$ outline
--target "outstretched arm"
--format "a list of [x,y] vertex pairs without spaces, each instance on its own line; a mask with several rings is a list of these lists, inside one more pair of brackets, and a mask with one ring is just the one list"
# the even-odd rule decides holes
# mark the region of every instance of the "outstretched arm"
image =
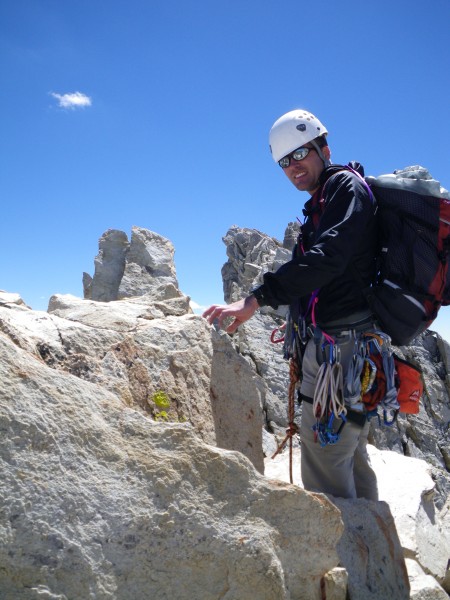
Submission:
[[220,328],[225,318],[234,317],[234,319],[225,331],[228,333],[233,333],[241,324],[250,319],[259,307],[258,303],[255,297],[252,295],[229,305],[213,305],[204,312],[202,316],[211,324],[217,319]]

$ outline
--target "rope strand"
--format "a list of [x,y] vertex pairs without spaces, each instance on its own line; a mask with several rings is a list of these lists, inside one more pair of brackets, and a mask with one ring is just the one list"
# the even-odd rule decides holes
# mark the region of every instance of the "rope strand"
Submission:
[[290,483],[293,483],[293,436],[298,433],[298,427],[295,422],[295,393],[297,385],[300,380],[300,375],[296,359],[291,357],[289,365],[289,372],[290,380],[288,394],[288,426],[285,437],[278,447],[277,451],[273,454],[272,459],[274,459],[284,448],[289,440],[289,467]]

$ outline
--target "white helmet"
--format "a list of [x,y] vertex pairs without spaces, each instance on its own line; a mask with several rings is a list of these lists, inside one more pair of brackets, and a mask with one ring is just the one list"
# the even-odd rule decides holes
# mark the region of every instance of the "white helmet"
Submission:
[[329,133],[322,123],[313,115],[310,112],[300,109],[289,112],[280,117],[271,128],[269,136],[270,148],[273,158],[277,162],[284,157],[300,147],[320,136]]

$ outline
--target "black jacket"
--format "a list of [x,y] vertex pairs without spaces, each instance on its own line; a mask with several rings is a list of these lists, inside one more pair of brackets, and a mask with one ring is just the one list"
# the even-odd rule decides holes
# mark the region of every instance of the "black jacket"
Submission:
[[[304,255],[296,246],[292,260],[284,264],[274,273],[265,273],[264,284],[254,292],[260,305],[269,305],[276,308],[280,305],[300,306],[305,313],[311,293],[318,289],[318,299],[315,311],[317,323],[323,326],[328,322],[347,317],[368,307],[362,291],[374,281],[377,232],[375,215],[376,207],[366,187],[359,177],[337,165],[332,165],[323,171],[319,180],[321,188],[304,206],[307,219],[302,228]],[[323,195],[323,210],[316,205]]]

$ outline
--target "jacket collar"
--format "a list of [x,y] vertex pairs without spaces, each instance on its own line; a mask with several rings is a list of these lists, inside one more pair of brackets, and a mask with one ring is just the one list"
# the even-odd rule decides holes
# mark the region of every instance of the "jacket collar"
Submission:
[[[314,217],[316,214],[316,220],[318,215],[322,212],[323,208],[322,196],[323,188],[328,179],[337,173],[343,170],[347,170],[345,166],[337,164],[333,164],[328,167],[324,168],[318,179],[319,187],[316,191],[304,205],[303,213],[305,217]],[[352,161],[349,165],[363,176],[364,176],[364,169],[360,163]]]

